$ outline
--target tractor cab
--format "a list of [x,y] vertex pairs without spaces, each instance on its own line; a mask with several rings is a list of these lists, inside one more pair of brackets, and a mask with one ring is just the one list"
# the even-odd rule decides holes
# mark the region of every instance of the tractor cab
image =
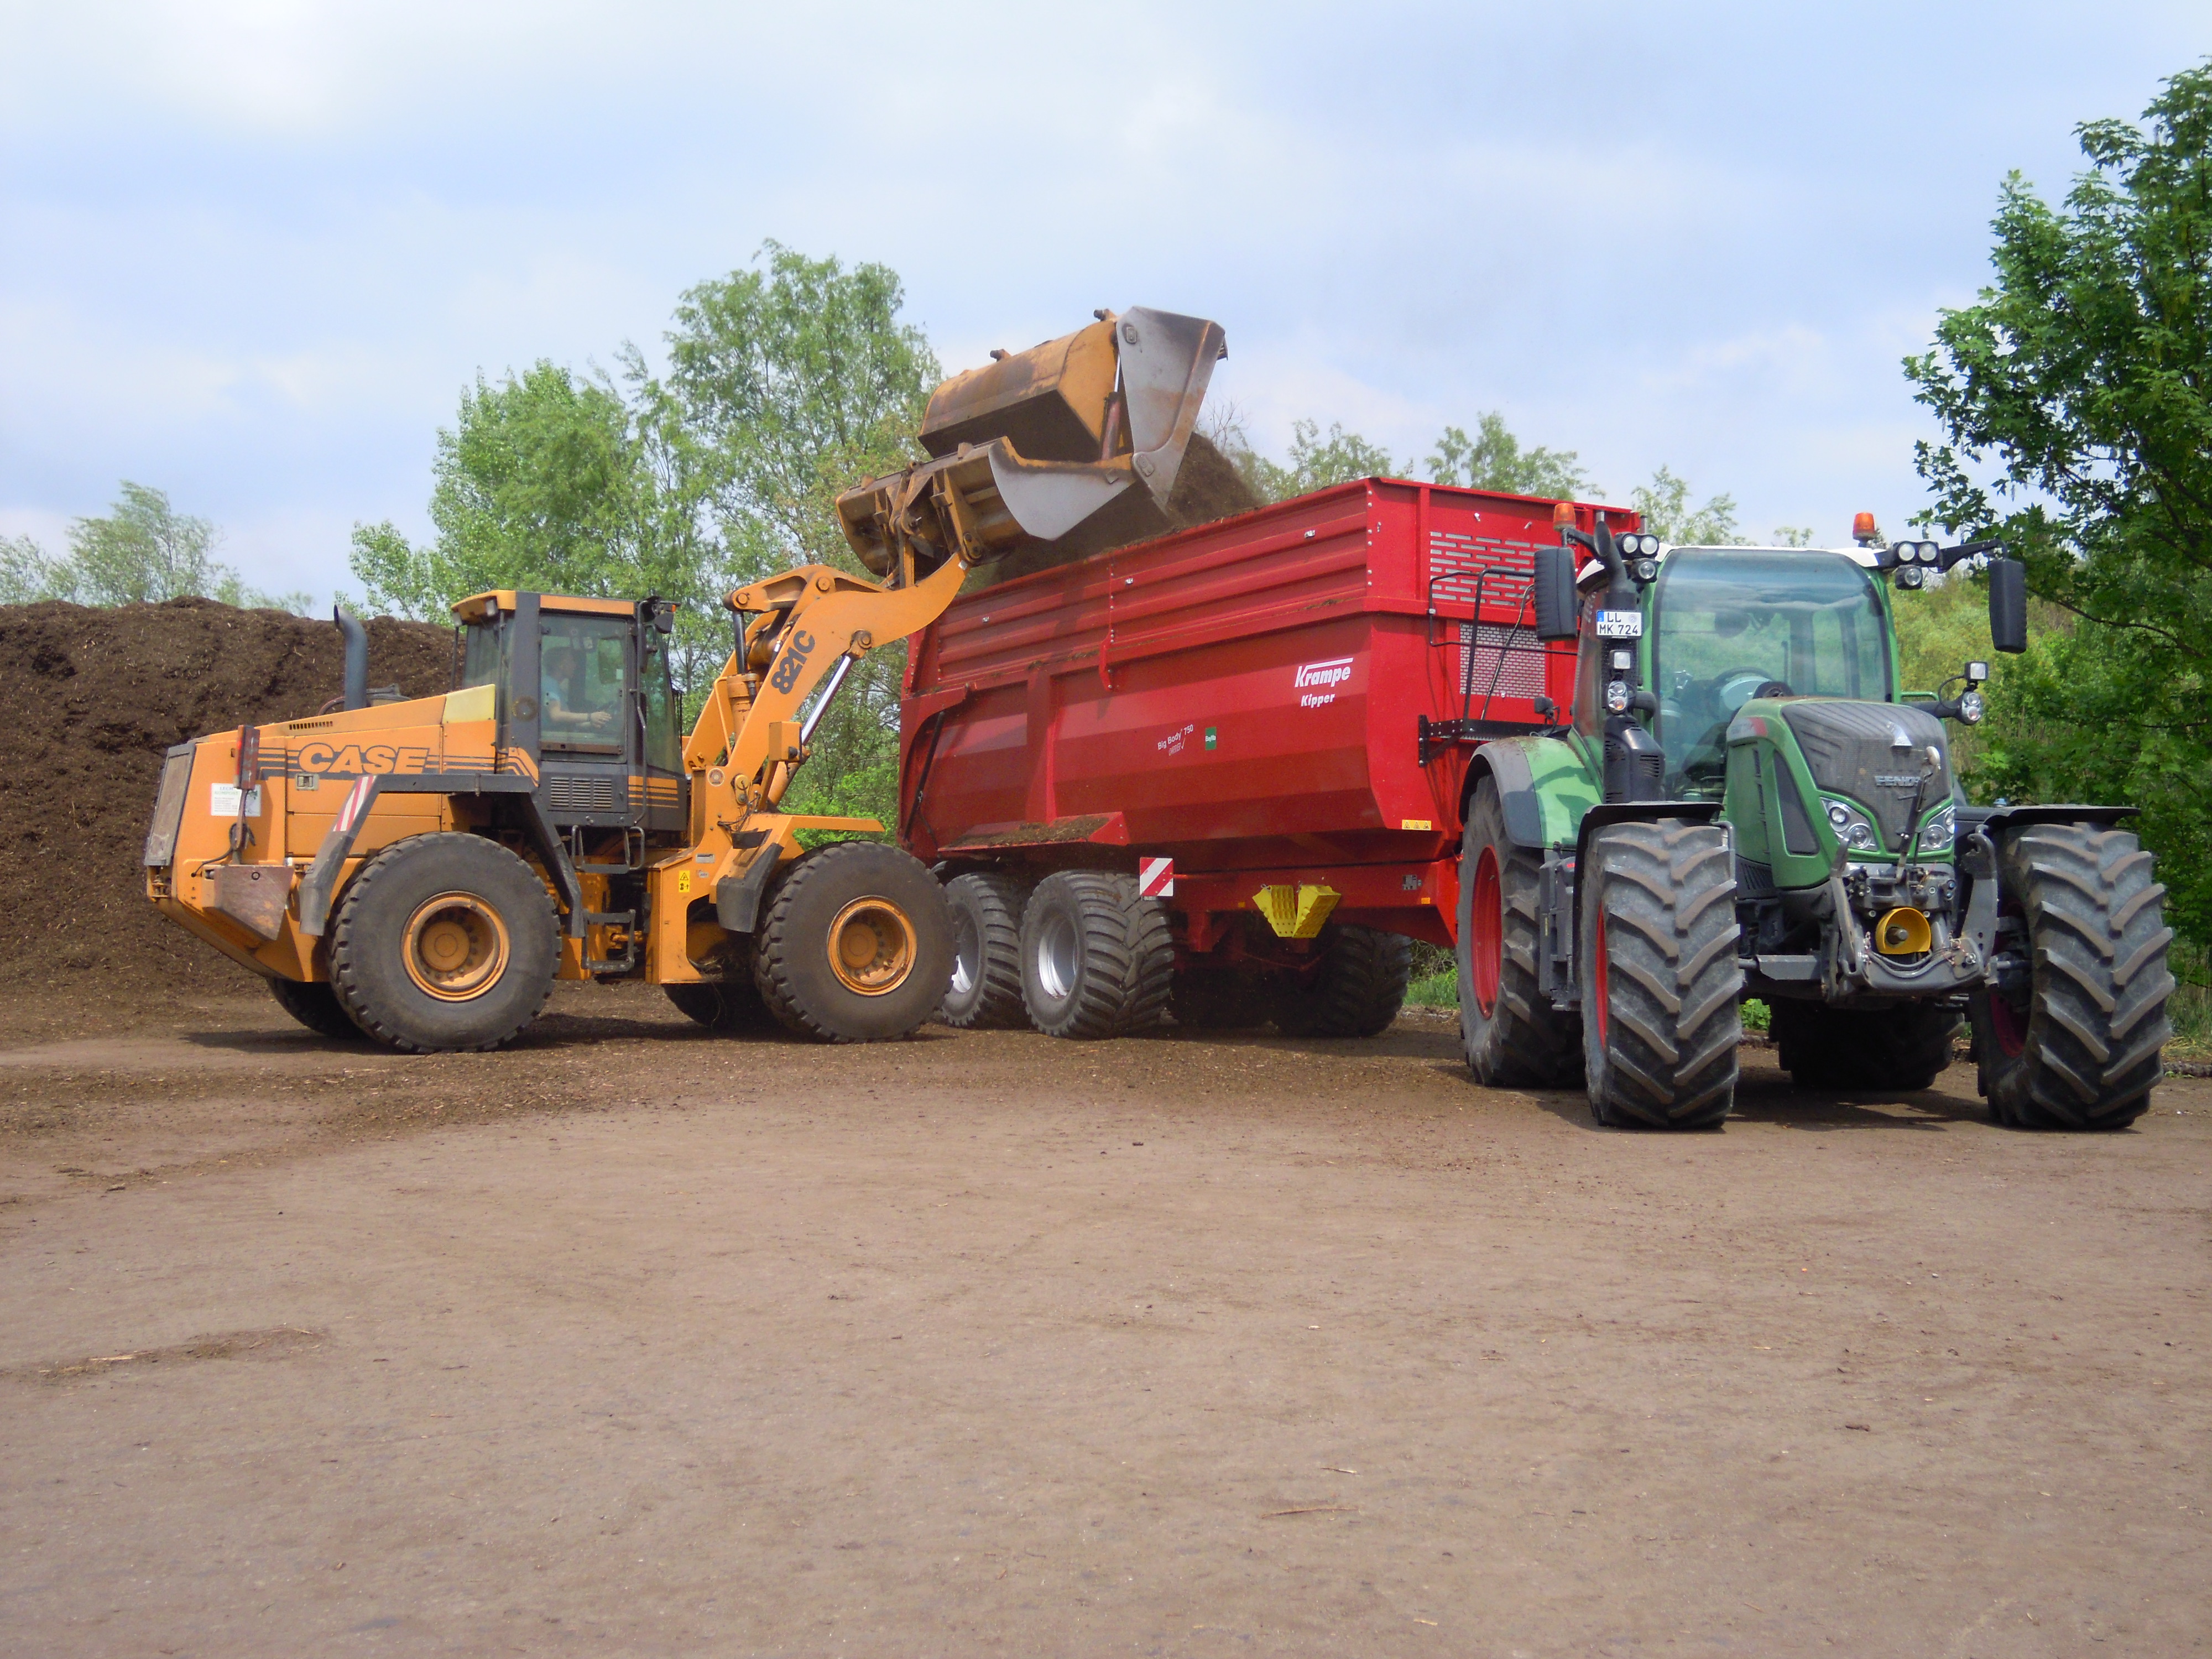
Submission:
[[641,863],[642,848],[634,837],[680,835],[687,827],[686,779],[668,655],[675,607],[656,598],[637,602],[501,591],[473,594],[452,606],[459,624],[458,690],[483,687],[490,690],[501,748],[527,755],[538,769],[539,805],[549,823],[579,844],[599,838],[595,832],[622,831]]

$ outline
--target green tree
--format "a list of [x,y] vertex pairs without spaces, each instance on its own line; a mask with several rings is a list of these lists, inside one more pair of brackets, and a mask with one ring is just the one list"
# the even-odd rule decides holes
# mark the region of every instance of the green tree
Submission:
[[107,514],[78,519],[69,527],[70,554],[52,559],[28,537],[0,539],[0,601],[13,603],[61,599],[98,607],[162,601],[182,597],[204,597],[240,607],[309,610],[313,601],[303,592],[271,595],[248,586],[234,569],[213,557],[220,533],[211,520],[176,512],[166,491],[125,480],[120,483],[118,499]]
[[1692,507],[1690,485],[1662,465],[1648,484],[1636,486],[1631,492],[1631,505],[1640,516],[1644,529],[1675,545],[1717,546],[1739,544],[1736,503],[1728,493],[1715,495],[1698,507]]
[[1917,465],[1936,492],[1937,520],[1956,532],[1999,535],[2027,567],[2030,590],[2066,619],[2039,637],[2005,687],[2009,732],[1984,740],[1988,787],[2014,797],[2138,802],[2144,840],[2160,854],[2173,925],[2201,949],[2212,939],[2212,845],[2203,802],[2212,796],[2212,720],[2204,711],[2212,646],[2212,62],[2172,77],[2146,111],[2144,125],[2100,119],[2076,130],[2089,164],[2059,208],[2045,204],[2017,173],[2005,180],[1994,226],[1996,282],[1971,306],[1942,314],[1930,351],[1905,360],[1905,372],[1943,427],[1944,441],[1918,446]]
[[1436,483],[1557,500],[1580,499],[1590,486],[1575,451],[1555,451],[1540,446],[1524,448],[1498,411],[1480,414],[1474,438],[1459,427],[1445,427],[1427,461],[1428,477]]

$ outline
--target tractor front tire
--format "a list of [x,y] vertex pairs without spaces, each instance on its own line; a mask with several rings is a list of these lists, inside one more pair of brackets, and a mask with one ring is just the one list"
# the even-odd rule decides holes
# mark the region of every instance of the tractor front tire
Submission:
[[443,831],[411,836],[376,853],[348,886],[330,929],[331,984],[337,1000],[362,1033],[392,1048],[411,1052],[489,1050],[509,1042],[537,1016],[550,996],[561,956],[554,901],[542,879],[515,854],[485,836]]
[[271,992],[280,1006],[299,1024],[319,1035],[334,1040],[358,1039],[363,1034],[343,1008],[328,982],[298,981],[279,977],[270,981]]
[[953,967],[939,1018],[957,1030],[1021,1029],[1029,1024],[1023,995],[1020,925],[1028,895],[1027,884],[999,870],[962,874],[944,885],[953,926]]
[[1725,833],[1720,827],[1668,819],[1607,824],[1591,834],[1581,866],[1579,962],[1587,1086],[1594,1115],[1601,1125],[1674,1129],[1717,1127],[1732,1109],[1741,1030],[1733,862]]
[[1173,981],[1173,942],[1165,903],[1142,896],[1132,875],[1090,871],[1057,872],[1037,884],[1024,910],[1020,932],[1023,1000],[1031,1024],[1044,1035],[1092,1041],[1151,1028],[1165,1011]]
[[1956,1012],[1930,1003],[1903,1004],[1879,1009],[1833,1008],[1810,1001],[1777,1000],[1771,1004],[1772,1030],[1779,1064],[1800,1089],[1845,1091],[1915,1091],[1929,1088],[1950,1062],[1953,1036],[1960,1021]]
[[690,1019],[718,1033],[730,1034],[764,1032],[775,1030],[778,1024],[765,1006],[756,986],[749,978],[714,981],[667,982],[661,988],[674,1007]]
[[891,1040],[908,1036],[937,1013],[951,973],[953,927],[943,889],[925,865],[899,848],[875,842],[848,842],[817,848],[795,860],[772,887],[755,936],[754,980],[763,1003],[779,1022],[796,1034],[817,1042],[851,1042]]
[[2002,902],[2023,922],[2031,966],[2027,995],[2018,1000],[1986,986],[1968,999],[1984,1093],[1998,1121],[2033,1129],[2104,1130],[2124,1127],[2148,1109],[2151,1089],[2163,1074],[2161,1049],[2172,1034],[2166,1006],[2175,984],[2166,961],[2172,933],[2161,919],[2165,887],[2154,878],[2153,860],[2131,833],[2089,826],[2043,824],[2006,837],[1999,858]]
[[1539,987],[1540,860],[1536,854],[1515,845],[1506,835],[1502,802],[1494,781],[1484,777],[1472,797],[1462,841],[1457,956],[1463,1050],[1472,1076],[1485,1086],[1567,1087],[1580,1080],[1582,1040],[1577,1015],[1554,1009]]
[[1405,936],[1354,925],[1332,926],[1328,931],[1317,974],[1308,982],[1285,981],[1276,990],[1272,1017],[1280,1031],[1291,1037],[1335,1039],[1374,1037],[1389,1027],[1402,1006],[1411,977],[1411,942]]

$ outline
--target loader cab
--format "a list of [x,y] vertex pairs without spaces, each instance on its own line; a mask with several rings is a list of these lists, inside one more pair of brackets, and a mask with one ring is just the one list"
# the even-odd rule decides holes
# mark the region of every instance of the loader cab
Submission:
[[669,668],[673,606],[654,598],[638,603],[501,591],[471,596],[453,606],[459,628],[459,689],[494,686],[500,745],[529,753],[538,764],[539,805],[554,827],[584,837],[594,831],[620,831],[630,838],[683,833],[687,819],[678,708]]

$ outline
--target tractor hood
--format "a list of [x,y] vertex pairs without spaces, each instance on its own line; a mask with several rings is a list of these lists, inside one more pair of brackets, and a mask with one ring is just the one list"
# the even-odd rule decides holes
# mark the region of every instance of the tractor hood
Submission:
[[1874,817],[1887,848],[1901,845],[1915,794],[1919,793],[1923,811],[1952,796],[1953,782],[1947,739],[1941,720],[1910,705],[1807,698],[1784,701],[1778,710],[1792,732],[1819,788],[1850,798]]

